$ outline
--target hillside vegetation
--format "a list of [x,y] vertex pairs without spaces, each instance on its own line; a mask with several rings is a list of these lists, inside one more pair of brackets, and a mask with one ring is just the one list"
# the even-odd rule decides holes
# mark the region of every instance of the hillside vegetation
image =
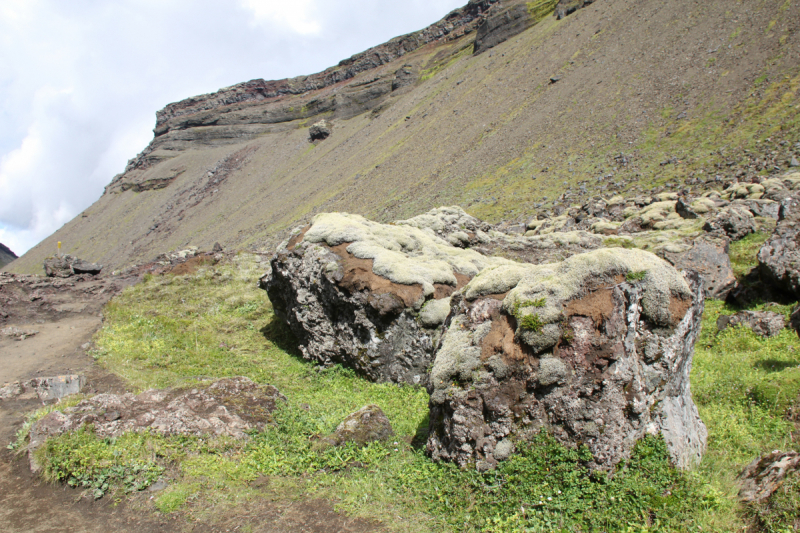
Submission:
[[[542,14],[555,3],[529,3],[530,28],[478,55],[473,55],[475,32],[469,24],[440,38],[442,24],[380,46],[374,57],[392,59],[359,72],[366,56],[342,63],[324,74],[333,84],[305,92],[295,87],[304,80],[288,80],[288,93],[239,101],[223,93],[192,98],[161,111],[154,142],[117,177],[95,204],[9,267],[16,272],[39,272],[42,260],[60,239],[66,252],[115,268],[151,259],[163,251],[193,245],[208,249],[217,240],[227,248],[270,250],[286,232],[318,212],[343,211],[363,214],[379,221],[406,218],[440,205],[459,205],[486,221],[522,220],[561,204],[567,206],[623,191],[675,190],[712,180],[775,174],[799,154],[798,89],[800,85],[800,5],[790,0],[696,2],[689,0],[599,0],[562,19]],[[331,136],[310,144],[309,127],[323,117],[331,124]],[[256,90],[250,81],[234,90],[246,95]],[[513,0],[491,9],[513,9],[523,3]],[[471,20],[466,11],[452,20]]]

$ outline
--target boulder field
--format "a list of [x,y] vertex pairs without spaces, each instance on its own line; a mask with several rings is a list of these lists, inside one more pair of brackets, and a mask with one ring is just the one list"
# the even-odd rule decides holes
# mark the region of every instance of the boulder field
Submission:
[[[587,445],[593,454],[592,468],[610,469],[629,456],[635,443],[646,434],[663,434],[674,464],[686,469],[700,462],[708,436],[691,396],[689,375],[706,293],[703,278],[693,270],[678,271],[670,262],[650,252],[634,248],[610,247],[619,234],[603,235],[572,227],[546,232],[503,232],[453,207],[436,209],[412,219],[383,224],[345,213],[321,213],[280,246],[259,286],[268,292],[276,313],[296,335],[303,357],[322,365],[343,364],[370,380],[425,385],[431,395],[428,452],[432,458],[488,470],[514,452],[515,444],[545,430],[567,446]],[[661,242],[659,250],[687,257],[685,253],[709,242],[722,242],[719,249],[730,269],[725,239],[694,243]],[[702,216],[692,227],[704,227]]]

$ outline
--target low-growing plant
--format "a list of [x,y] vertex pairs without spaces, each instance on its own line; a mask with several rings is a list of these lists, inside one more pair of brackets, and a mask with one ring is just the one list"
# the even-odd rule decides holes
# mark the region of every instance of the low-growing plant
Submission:
[[641,281],[645,279],[647,275],[647,271],[629,271],[626,275],[626,280],[629,282],[634,282]]

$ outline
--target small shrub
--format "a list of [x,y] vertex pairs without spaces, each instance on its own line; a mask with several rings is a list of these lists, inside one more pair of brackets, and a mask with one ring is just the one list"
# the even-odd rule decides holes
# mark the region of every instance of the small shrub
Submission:
[[626,280],[629,282],[635,282],[644,280],[647,275],[647,271],[629,271],[626,276]]

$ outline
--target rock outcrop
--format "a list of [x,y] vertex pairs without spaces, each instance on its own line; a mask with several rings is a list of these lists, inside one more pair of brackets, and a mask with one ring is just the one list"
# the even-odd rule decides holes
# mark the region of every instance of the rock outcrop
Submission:
[[271,262],[271,272],[262,278],[260,284],[268,293],[276,312],[289,326],[297,337],[304,358],[326,365],[338,363],[354,369],[371,380],[424,384],[438,339],[437,328],[449,314],[449,297],[485,267],[512,263],[506,259],[486,257],[472,250],[455,247],[436,235],[431,228],[422,229],[409,225],[383,225],[356,215],[330,213],[315,216],[311,225],[298,232],[281,246]]
[[16,254],[12,250],[6,246],[0,242],[0,269],[9,264],[17,258]]
[[82,259],[66,254],[67,255],[54,256],[46,259],[43,266],[46,276],[65,278],[82,274],[96,275],[100,273],[103,267],[99,264],[91,263]]
[[787,476],[800,470],[800,454],[794,451],[783,452],[774,451],[756,459],[746,467],[739,478],[740,484],[739,498],[745,502],[759,502],[768,499],[777,489]]
[[566,445],[587,444],[593,455],[593,467],[609,469],[628,456],[635,442],[647,433],[660,433],[665,437],[673,462],[684,469],[697,463],[704,452],[707,433],[690,395],[689,374],[704,303],[703,286],[698,276],[690,271],[682,275],[658,256],[639,250],[604,249],[574,256],[558,264],[536,265],[509,264],[486,269],[453,296],[451,314],[430,374],[430,434],[426,449],[433,458],[490,468],[511,451],[513,440],[526,439],[545,429]]
[[32,471],[37,472],[40,468],[34,457],[35,451],[50,437],[77,429],[86,424],[92,424],[98,437],[116,437],[126,432],[148,430],[167,435],[173,434],[230,436],[236,438],[243,438],[249,429],[262,429],[269,422],[278,402],[287,400],[275,387],[259,385],[244,377],[221,379],[205,388],[186,389],[149,390],[138,395],[128,394],[121,395],[99,394],[61,412],[56,410],[42,418],[31,427],[28,451]]

